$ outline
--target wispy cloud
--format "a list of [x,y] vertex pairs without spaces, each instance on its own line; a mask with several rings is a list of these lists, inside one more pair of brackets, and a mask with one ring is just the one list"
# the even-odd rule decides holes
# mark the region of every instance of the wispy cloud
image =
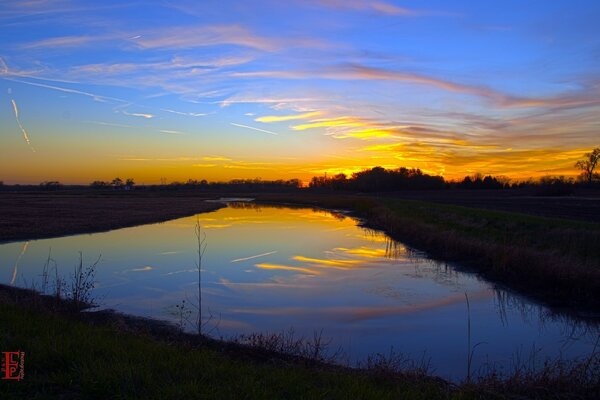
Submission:
[[234,95],[224,100],[216,102],[218,104],[222,107],[227,107],[233,104],[285,104],[308,103],[313,103],[322,100],[315,97],[260,97],[241,95]]
[[275,116],[266,116],[260,117],[255,119],[255,121],[260,122],[266,122],[264,123],[275,122],[288,121],[292,120],[307,119],[315,117],[322,115],[322,112],[318,111],[313,111],[315,112],[310,112],[306,113],[293,115]]
[[62,92],[90,97],[96,101],[102,102],[111,101],[122,102],[120,103],[127,102],[124,100],[107,96],[99,95],[79,90],[62,87],[35,82],[19,79],[9,78],[5,77],[4,79],[14,82],[48,89]]
[[68,47],[77,47],[99,41],[107,39],[102,36],[85,36],[67,36],[50,38],[28,43],[24,44],[22,47],[27,50],[43,48]]
[[166,134],[175,135],[187,135],[187,133],[175,130],[160,130],[159,132]]
[[414,16],[421,15],[419,11],[401,7],[395,5],[384,1],[358,0],[312,0],[312,3],[339,10],[371,11],[386,15],[399,16]]
[[317,78],[335,80],[376,80],[405,82],[410,84],[423,85],[451,92],[481,97],[486,99],[496,106],[511,108],[533,108],[538,107],[561,108],[586,107],[600,105],[600,96],[587,90],[571,93],[567,93],[546,97],[526,97],[507,94],[484,85],[475,85],[458,83],[453,81],[410,72],[371,67],[354,63],[347,63],[315,70],[275,70],[232,72],[232,77],[291,79],[313,79]]
[[278,133],[267,130],[262,129],[245,125],[241,124],[233,123],[229,123],[234,126],[252,130],[270,134],[273,135],[278,135]]
[[131,113],[124,110],[120,110],[118,111],[125,115],[130,116],[138,117],[146,119],[151,119],[155,117],[153,114],[145,113]]
[[178,111],[170,109],[161,109],[161,110],[166,112],[175,114],[179,115],[195,117],[199,117],[209,115],[206,113],[202,113],[186,112]]
[[136,44],[143,48],[149,49],[156,48],[190,48],[210,46],[229,44],[252,48],[265,51],[274,51],[282,47],[282,43],[280,40],[257,35],[241,25],[215,25],[213,26],[204,26],[174,27],[146,33],[144,36],[135,40]]
[[201,158],[204,160],[207,161],[232,161],[232,159],[227,157],[219,156],[206,156]]
[[97,124],[95,125],[108,126],[117,127],[128,128],[132,128],[132,126],[130,125],[115,123],[100,121],[93,121],[89,120],[91,121],[83,121],[84,123]]

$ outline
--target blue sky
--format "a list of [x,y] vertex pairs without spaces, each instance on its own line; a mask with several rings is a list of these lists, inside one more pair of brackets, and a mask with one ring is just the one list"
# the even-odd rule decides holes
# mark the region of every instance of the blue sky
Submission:
[[33,0],[0,3],[0,181],[32,183],[48,180],[83,183],[127,175],[146,183],[187,179],[300,178],[358,170],[379,165],[389,168],[415,167],[451,178],[477,173],[504,175],[517,179],[543,175],[576,174],[572,164],[591,148],[600,146],[600,3],[589,1],[398,1],[326,0],[241,2],[237,1],[104,1]]

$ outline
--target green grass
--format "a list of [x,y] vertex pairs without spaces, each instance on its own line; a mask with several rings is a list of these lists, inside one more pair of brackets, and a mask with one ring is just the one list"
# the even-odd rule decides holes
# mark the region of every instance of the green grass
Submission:
[[587,261],[593,261],[600,262],[600,224],[595,224],[569,220],[547,218],[515,213],[480,209],[458,206],[407,200],[385,200],[381,202],[396,214],[406,219],[411,219],[434,225],[441,229],[455,232],[459,234],[497,243],[512,244],[543,250],[554,251]]
[[215,349],[200,348],[178,344],[172,345],[118,330],[108,325],[95,326],[63,316],[37,312],[13,305],[0,303],[0,320],[2,324],[0,335],[0,349],[25,351],[25,378],[21,381],[0,381],[0,399],[84,398],[103,398],[185,399],[192,398],[213,399],[242,398],[257,399],[267,398],[306,399],[436,399],[450,398],[445,386],[430,380],[403,380],[391,378],[380,378],[364,373],[333,367],[316,367],[275,358],[271,361],[258,361],[228,355]]

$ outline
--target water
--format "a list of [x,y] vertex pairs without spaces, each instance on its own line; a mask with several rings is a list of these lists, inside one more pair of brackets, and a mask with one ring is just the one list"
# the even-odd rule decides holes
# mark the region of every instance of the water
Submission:
[[470,300],[471,346],[477,345],[472,361],[473,371],[490,364],[507,371],[515,362],[538,363],[549,357],[577,358],[590,354],[598,334],[596,324],[553,313],[542,306],[498,288],[473,274],[461,272],[451,266],[428,259],[425,254],[412,250],[381,233],[361,228],[356,220],[336,213],[302,208],[260,206],[250,203],[231,203],[229,207],[210,213],[159,223],[99,233],[0,245],[0,282],[24,286],[41,282],[42,267],[50,252],[62,275],[67,277],[77,263],[80,250],[87,265],[101,257],[96,273],[97,287],[93,293],[103,306],[132,314],[180,322],[176,307],[186,300],[186,309],[195,312],[198,285],[197,244],[194,229],[197,220],[206,236],[207,247],[202,262],[203,318],[213,317],[203,328],[214,336],[226,338],[246,333],[294,331],[297,336],[311,336],[318,331],[331,340],[330,349],[342,347],[348,362],[355,363],[374,353],[400,352],[415,360],[428,359],[435,374],[458,380],[466,374],[468,348],[466,292]]

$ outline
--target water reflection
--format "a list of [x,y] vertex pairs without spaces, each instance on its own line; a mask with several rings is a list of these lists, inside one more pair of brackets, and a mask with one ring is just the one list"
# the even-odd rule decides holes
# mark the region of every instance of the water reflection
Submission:
[[[471,334],[473,343],[485,343],[477,348],[473,362],[474,368],[492,362],[496,365],[510,365],[512,354],[529,348],[542,349],[538,359],[560,355],[574,357],[586,355],[593,347],[598,331],[596,322],[555,312],[446,264],[428,259],[426,255],[391,239],[380,232],[358,226],[359,222],[341,212],[330,212],[319,209],[260,205],[238,202],[218,211],[161,223],[94,234],[0,245],[0,282],[22,284],[38,279],[50,248],[60,270],[67,275],[76,263],[79,250],[89,257],[103,254],[97,273],[98,287],[94,293],[103,300],[104,306],[135,314],[180,322],[181,316],[172,311],[185,299],[189,312],[196,313],[198,279],[195,226],[198,219],[207,236],[207,249],[202,262],[202,315],[208,331],[227,337],[255,332],[281,332],[293,328],[300,335],[309,336],[322,329],[334,348],[343,347],[349,360],[359,361],[376,352],[387,353],[391,347],[418,360],[426,353],[437,373],[447,377],[458,377],[464,374],[467,350],[467,316],[465,293],[469,296],[471,307]],[[189,321],[194,322],[197,316],[188,315]]]

